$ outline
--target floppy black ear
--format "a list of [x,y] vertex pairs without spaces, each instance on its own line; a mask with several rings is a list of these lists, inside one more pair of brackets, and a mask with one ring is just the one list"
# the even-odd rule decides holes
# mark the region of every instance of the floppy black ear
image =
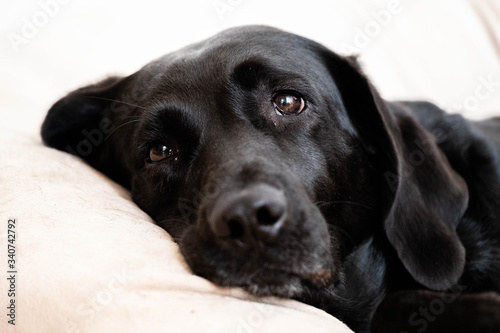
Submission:
[[114,119],[115,108],[120,107],[115,102],[123,79],[119,77],[110,77],[98,83],[75,90],[54,104],[49,111],[42,125],[41,132],[42,140],[46,145],[81,157],[94,167],[106,173],[116,180],[126,185],[126,178],[118,164],[119,158],[115,157],[108,138],[111,133],[115,130]]
[[444,290],[456,283],[463,272],[465,261],[465,250],[456,233],[456,227],[468,206],[468,191],[465,182],[451,167],[447,159],[437,147],[433,138],[412,116],[404,107],[388,106],[363,74],[354,58],[344,58],[325,50],[324,56],[331,74],[340,91],[347,112],[364,143],[371,146],[375,151],[375,160],[382,180],[381,185],[387,206],[384,225],[387,236],[403,264],[416,281],[431,289]]

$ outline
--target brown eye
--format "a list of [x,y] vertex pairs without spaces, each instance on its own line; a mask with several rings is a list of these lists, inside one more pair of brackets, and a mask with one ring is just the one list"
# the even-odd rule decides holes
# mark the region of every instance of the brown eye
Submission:
[[302,98],[297,96],[290,93],[281,93],[276,95],[273,100],[277,113],[281,115],[296,115],[302,112],[305,106],[305,102]]
[[177,156],[179,152],[179,150],[178,149],[170,148],[165,145],[161,144],[155,144],[150,150],[149,155],[149,159],[153,162],[157,162],[167,158],[174,157],[175,155],[175,160],[177,160]]

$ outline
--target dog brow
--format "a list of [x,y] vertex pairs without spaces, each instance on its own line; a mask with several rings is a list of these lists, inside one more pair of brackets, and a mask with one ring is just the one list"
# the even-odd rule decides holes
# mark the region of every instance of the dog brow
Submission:
[[237,65],[234,70],[232,76],[235,81],[244,88],[249,89],[256,87],[259,82],[265,78],[269,76],[269,69],[262,62],[258,60],[253,59],[251,60],[247,60]]

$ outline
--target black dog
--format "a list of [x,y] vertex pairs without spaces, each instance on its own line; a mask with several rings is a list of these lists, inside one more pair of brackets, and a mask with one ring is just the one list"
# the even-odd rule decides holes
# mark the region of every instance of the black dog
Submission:
[[118,182],[130,188],[135,202],[174,237],[193,272],[223,286],[240,286],[257,295],[273,295],[299,299],[334,314],[356,331],[398,332],[402,329],[414,331],[498,331],[500,322],[500,234],[500,118],[484,122],[470,122],[458,115],[449,115],[427,102],[385,102],[365,77],[354,59],[342,57],[310,40],[268,27],[243,27],[225,31],[212,38],[160,58],[129,77],[117,77],[74,91],[52,106],[42,127],[42,138],[47,145],[76,154]]

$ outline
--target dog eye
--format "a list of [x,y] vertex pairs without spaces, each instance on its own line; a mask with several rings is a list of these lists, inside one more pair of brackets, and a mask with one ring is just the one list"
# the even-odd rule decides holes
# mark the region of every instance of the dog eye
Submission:
[[273,100],[274,105],[277,113],[281,115],[296,115],[300,113],[304,110],[305,104],[304,100],[300,97],[290,93],[280,93],[275,96]]
[[177,160],[177,156],[179,152],[179,150],[175,148],[171,148],[163,144],[156,144],[150,149],[149,156],[149,160],[152,162],[158,162],[167,158],[175,157],[175,160]]

